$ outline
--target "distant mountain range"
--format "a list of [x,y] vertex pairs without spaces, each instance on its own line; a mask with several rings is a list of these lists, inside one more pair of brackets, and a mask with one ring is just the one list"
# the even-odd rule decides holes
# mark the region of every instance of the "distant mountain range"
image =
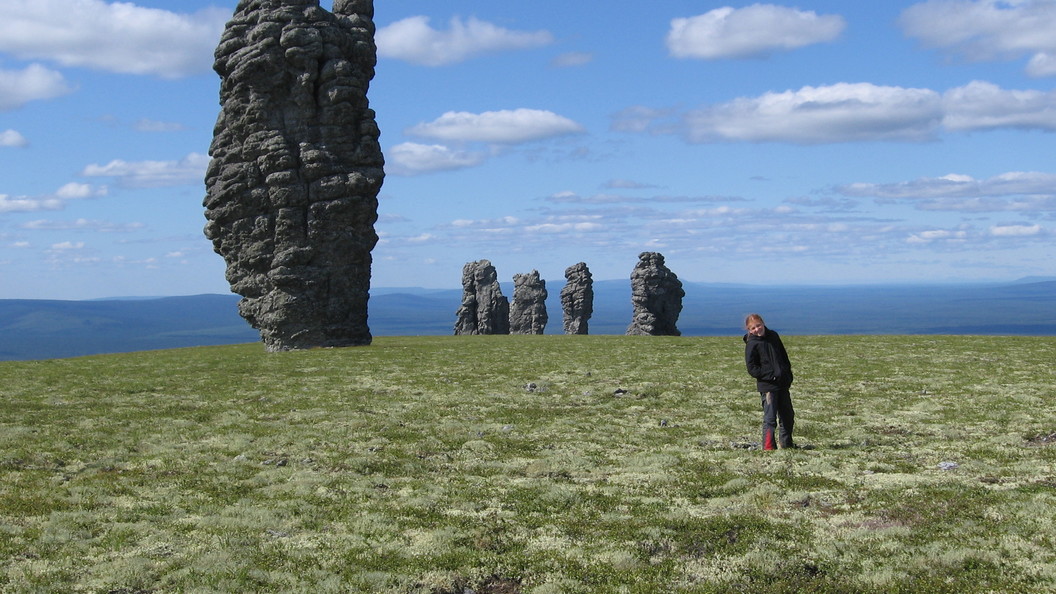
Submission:
[[[781,334],[959,334],[1056,335],[1056,278],[1030,278],[1011,283],[993,284],[777,287],[684,283],[686,295],[678,326],[684,335],[740,335],[744,314],[757,311]],[[144,299],[119,298],[87,301],[28,300],[0,300],[0,361],[75,357],[92,354],[255,342],[260,336],[238,316],[236,295],[198,295]],[[462,289],[374,288],[369,304],[369,323],[373,335],[451,335]],[[589,322],[590,334],[623,334],[631,318],[629,281],[595,281],[594,315]],[[548,334],[562,333],[562,315],[559,296],[563,281],[548,283]],[[503,284],[504,295],[512,296],[512,284]]]

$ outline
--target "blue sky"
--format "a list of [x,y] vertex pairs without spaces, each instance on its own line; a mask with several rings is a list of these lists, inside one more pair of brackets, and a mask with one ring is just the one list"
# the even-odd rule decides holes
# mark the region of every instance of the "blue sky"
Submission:
[[[679,278],[699,282],[837,284],[1011,280],[1028,275],[1056,275],[1052,246],[1056,223],[1056,0],[805,1],[765,3],[692,1],[529,2],[394,0],[375,2],[380,60],[370,92],[387,160],[373,268],[373,286],[457,287],[464,262],[489,258],[504,281],[532,269],[559,283],[567,266],[584,260],[598,279],[627,279],[641,251],[660,251]],[[218,77],[211,70],[213,49],[236,1],[0,0],[0,298],[83,298],[226,293],[223,262],[203,235],[203,179],[218,106]]]

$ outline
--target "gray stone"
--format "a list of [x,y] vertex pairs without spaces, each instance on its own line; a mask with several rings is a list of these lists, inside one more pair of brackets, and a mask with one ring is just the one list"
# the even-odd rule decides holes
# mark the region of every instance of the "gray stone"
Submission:
[[534,270],[530,273],[513,275],[514,293],[510,311],[510,334],[543,334],[548,320],[548,316],[545,302],[548,296],[544,281],[540,277],[538,271]]
[[455,335],[476,335],[509,334],[510,305],[508,299],[502,295],[495,268],[488,259],[465,264],[462,275],[463,295],[462,303],[456,314]]
[[377,196],[384,178],[383,157],[378,140],[380,133],[366,96],[376,61],[372,0],[335,0],[333,13],[320,8],[318,0],[241,0],[216,49],[214,69],[220,76],[220,110],[210,151],[212,158],[206,177],[205,234],[227,265],[226,276],[233,292],[242,296],[238,311],[259,332],[267,351],[370,344],[372,338],[366,321],[373,248],[376,243]]
[[682,284],[674,273],[667,268],[664,258],[659,252],[645,252],[639,255],[639,261],[632,272],[631,281],[633,312],[633,319],[625,334],[627,335],[680,336],[680,332],[676,326],[682,307],[682,299],[685,295]]
[[566,283],[560,294],[563,312],[563,326],[565,334],[576,335],[588,335],[588,324],[593,312],[593,303],[594,297],[592,276],[586,264],[581,262],[566,269],[565,273]]

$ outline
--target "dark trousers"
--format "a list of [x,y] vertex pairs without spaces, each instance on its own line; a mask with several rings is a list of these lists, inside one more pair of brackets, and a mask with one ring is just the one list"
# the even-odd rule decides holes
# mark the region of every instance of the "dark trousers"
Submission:
[[763,435],[763,450],[777,449],[778,442],[774,438],[780,420],[780,430],[779,435],[780,447],[785,448],[794,447],[792,438],[794,423],[794,413],[790,393],[787,389],[781,389],[761,394],[763,413],[762,431]]

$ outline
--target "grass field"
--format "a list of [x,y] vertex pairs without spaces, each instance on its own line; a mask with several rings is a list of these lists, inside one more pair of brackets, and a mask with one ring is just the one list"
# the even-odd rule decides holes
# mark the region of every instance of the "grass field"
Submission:
[[266,354],[258,344],[0,364],[0,592],[402,592],[478,594],[593,592],[1056,592],[1056,475],[1055,338],[900,336],[784,337],[796,371],[797,450],[759,451],[759,397],[744,370],[741,338],[497,336],[376,338],[372,347]]

